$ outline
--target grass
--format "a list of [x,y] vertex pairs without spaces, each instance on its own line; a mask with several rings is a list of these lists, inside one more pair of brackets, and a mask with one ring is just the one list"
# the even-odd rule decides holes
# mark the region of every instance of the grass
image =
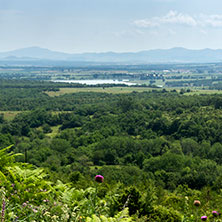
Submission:
[[121,169],[121,165],[105,165],[101,166],[97,165],[92,165],[94,166],[90,166],[91,171],[92,170],[96,170],[100,169],[105,166],[108,167],[112,167],[117,169]]
[[4,118],[4,120],[9,121],[13,120],[17,114],[18,114],[25,111],[0,111],[0,114],[3,114]]
[[117,94],[124,93],[130,93],[135,91],[136,92],[152,91],[153,89],[157,90],[161,90],[160,88],[156,88],[138,87],[109,87],[105,88],[99,87],[89,87],[85,88],[60,88],[60,90],[56,92],[51,92],[51,91],[47,93],[49,96],[55,97],[53,96],[58,96],[70,93],[87,92],[92,92],[109,93]]
[[189,92],[184,94],[189,96],[190,95],[194,95],[209,94],[222,94],[222,90],[205,90],[201,89],[193,90],[191,88],[191,92]]
[[[60,96],[65,94],[83,92],[90,92],[109,93],[116,94],[138,92],[148,92],[154,90],[162,90],[163,88],[157,88],[137,87],[109,87],[105,88],[99,87],[89,87],[85,88],[60,88],[60,90],[56,92],[48,92],[47,94],[52,97],[56,96]],[[210,94],[222,94],[222,90],[213,90],[205,89],[207,90],[195,88],[193,90],[192,87],[189,87],[190,90],[191,88],[191,92],[185,93],[185,95],[191,95]],[[181,88],[175,87],[176,88],[170,87],[169,88],[165,88],[168,92],[174,89],[176,89],[179,93]]]
[[[28,111],[0,111],[0,114],[3,114],[4,118],[4,120],[8,121],[12,121],[15,117],[17,114],[26,112]],[[70,111],[53,111],[52,114],[56,115],[60,113],[65,113],[63,112],[68,113],[72,111]]]
[[48,137],[52,138],[56,136],[59,132],[59,128],[62,126],[60,125],[52,127],[51,126],[52,132],[45,135],[49,136]]

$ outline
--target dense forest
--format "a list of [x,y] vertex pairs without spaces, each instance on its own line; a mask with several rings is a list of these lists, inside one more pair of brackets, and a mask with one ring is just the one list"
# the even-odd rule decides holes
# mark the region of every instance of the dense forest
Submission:
[[[222,96],[214,94],[204,95],[189,95],[173,90],[160,90],[154,89],[149,92],[134,92],[127,94],[117,94],[82,92],[51,97],[46,93],[51,90],[59,90],[62,84],[27,81],[4,80],[0,82],[0,176],[1,188],[0,193],[1,221],[140,221],[201,221],[201,216],[208,216],[209,221],[221,221],[219,211],[222,207],[222,104]],[[94,180],[96,175],[102,175],[104,179],[101,184]],[[10,112],[15,114],[12,119],[7,117]]]

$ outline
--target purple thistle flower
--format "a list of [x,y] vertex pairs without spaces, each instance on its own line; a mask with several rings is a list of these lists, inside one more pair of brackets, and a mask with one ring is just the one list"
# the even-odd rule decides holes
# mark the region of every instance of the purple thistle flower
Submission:
[[207,216],[202,216],[201,219],[202,221],[206,221],[207,220]]
[[1,218],[1,222],[4,222],[5,208],[5,200],[3,200],[2,205]]
[[99,183],[102,183],[104,179],[105,178],[101,175],[96,175],[95,177],[95,181]]
[[212,215],[215,217],[219,216],[219,213],[216,211],[212,211]]
[[201,203],[199,200],[194,200],[194,203],[193,204],[198,207],[202,204]]

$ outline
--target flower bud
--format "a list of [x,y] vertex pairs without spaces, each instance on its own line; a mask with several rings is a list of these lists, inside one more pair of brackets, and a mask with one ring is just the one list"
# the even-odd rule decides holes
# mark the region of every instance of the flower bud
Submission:
[[203,221],[207,221],[207,216],[202,216],[201,219]]
[[99,183],[102,183],[104,179],[105,178],[101,175],[96,175],[95,177],[95,181]]
[[215,217],[216,217],[220,214],[216,211],[212,211],[212,215]]
[[195,206],[199,207],[201,204],[199,200],[194,200],[194,204],[193,202],[194,206]]

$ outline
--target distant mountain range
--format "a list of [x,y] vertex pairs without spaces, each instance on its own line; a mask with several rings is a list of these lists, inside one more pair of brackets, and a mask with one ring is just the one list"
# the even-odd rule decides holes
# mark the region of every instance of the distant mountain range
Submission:
[[203,63],[218,62],[222,62],[222,49],[213,50],[213,49],[192,50],[184,48],[159,49],[153,50],[149,50],[137,52],[132,52],[118,53],[114,52],[94,53],[87,53],[71,54],[60,52],[52,51],[48,49],[37,47],[31,47],[27,48],[19,49],[13,51],[5,52],[0,52],[0,61],[29,61],[48,60],[52,61],[85,62],[118,63],[143,63],[147,64],[152,63]]

